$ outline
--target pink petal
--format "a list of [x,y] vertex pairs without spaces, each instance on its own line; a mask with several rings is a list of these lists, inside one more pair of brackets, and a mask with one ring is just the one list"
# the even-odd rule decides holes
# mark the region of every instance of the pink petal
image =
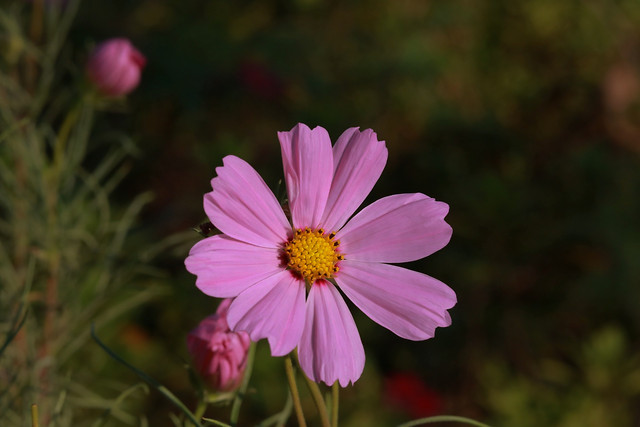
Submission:
[[330,138],[326,130],[320,126],[310,130],[305,124],[298,124],[290,132],[278,132],[282,153],[284,173],[287,187],[293,224],[296,228],[317,227],[323,214],[331,185],[333,165],[333,158]]
[[254,284],[267,278],[283,270],[278,259],[278,250],[256,246],[236,240],[224,235],[215,235],[200,241],[194,245],[185,261],[185,265],[188,271],[197,276],[196,285],[201,291],[208,295],[223,298],[234,297]]
[[356,128],[349,128],[340,137],[333,148],[334,162],[334,177],[321,224],[326,229],[332,231],[339,230],[362,203],[374,186],[386,164],[388,153],[384,141],[378,141],[376,133],[369,129],[361,132]]
[[351,382],[355,382],[361,375],[364,367],[365,357],[364,350],[354,320],[338,290],[330,282],[322,281],[314,284],[311,288],[307,301],[307,305],[305,326],[298,349],[300,365],[307,376],[315,382],[323,381],[326,385],[332,385],[337,380],[343,388]]
[[298,343],[304,326],[305,294],[305,284],[293,277],[289,271],[283,271],[262,281],[247,289],[234,299],[229,309],[227,321],[233,331],[246,331],[254,342],[264,338],[268,339],[273,356],[283,356],[292,351]]
[[204,209],[213,224],[225,234],[236,239],[259,246],[275,248],[287,239],[287,234],[291,229],[284,213],[276,198],[257,172],[246,161],[234,156],[226,156],[223,160],[224,166],[216,168],[217,176],[211,182],[213,191],[204,196]]
[[414,340],[424,340],[434,336],[436,327],[450,326],[451,321],[447,310],[456,304],[456,296],[453,290],[438,280],[424,274],[392,265],[344,260],[341,264],[341,269],[335,279],[345,295],[371,319],[403,338]]
[[451,238],[452,229],[444,220],[449,208],[447,204],[428,197],[423,194],[400,194],[382,198],[363,209],[338,232],[336,238],[340,240],[340,249],[347,259],[363,261],[396,263],[412,261],[426,257],[445,246]]

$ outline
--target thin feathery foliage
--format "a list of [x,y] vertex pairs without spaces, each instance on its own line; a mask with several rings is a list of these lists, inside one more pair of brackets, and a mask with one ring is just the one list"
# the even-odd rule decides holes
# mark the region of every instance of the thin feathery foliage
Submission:
[[[162,286],[144,286],[156,273],[142,258],[149,259],[149,255],[132,247],[130,237],[140,211],[151,196],[147,193],[139,195],[124,206],[113,205],[111,195],[130,169],[127,160],[136,151],[132,141],[114,132],[105,136],[93,132],[96,107],[106,105],[83,82],[83,77],[68,60],[74,48],[66,43],[66,36],[80,2],[72,0],[63,8],[36,2],[0,11],[0,24],[6,48],[0,61],[0,293],[0,415],[4,425],[23,425],[31,416],[31,404],[37,404],[40,421],[43,425],[82,425],[84,421],[102,425],[110,418],[126,424],[141,424],[139,417],[130,414],[122,403],[131,396],[146,393],[146,387],[110,383],[98,379],[99,370],[108,357],[90,340],[90,324],[94,321],[98,328],[113,322],[129,311],[163,292]],[[104,397],[100,390],[110,391]]]

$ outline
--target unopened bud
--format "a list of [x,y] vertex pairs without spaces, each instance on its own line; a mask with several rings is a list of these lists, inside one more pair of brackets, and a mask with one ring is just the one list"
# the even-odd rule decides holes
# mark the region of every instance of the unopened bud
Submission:
[[132,91],[140,83],[141,72],[146,63],[146,59],[131,43],[128,39],[122,38],[114,38],[103,42],[97,46],[91,54],[87,66],[87,73],[90,80],[102,94],[115,97],[125,95]]
[[229,329],[226,319],[227,311],[232,299],[224,299],[218,308],[216,314],[207,317],[193,330],[187,335],[187,346],[194,362],[195,369],[212,389],[220,391],[230,391],[239,387],[245,371],[250,340],[248,334],[244,332],[233,332]]

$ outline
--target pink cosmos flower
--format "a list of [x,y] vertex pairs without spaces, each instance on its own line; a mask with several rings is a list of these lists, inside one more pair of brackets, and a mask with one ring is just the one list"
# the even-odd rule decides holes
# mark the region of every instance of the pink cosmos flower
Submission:
[[196,371],[200,373],[207,384],[215,390],[222,391],[230,391],[235,389],[240,385],[245,371],[250,340],[248,334],[244,332],[231,332],[226,320],[228,309],[231,303],[231,299],[225,299],[220,304],[215,314],[207,317],[193,330],[187,335],[187,346],[194,362]]
[[122,38],[114,38],[105,41],[98,45],[91,54],[87,66],[87,73],[89,78],[102,94],[109,96],[121,96],[130,93],[139,83],[142,70],[146,63],[146,59],[131,43],[128,39]]
[[235,297],[228,311],[228,322],[232,329],[247,331],[253,341],[267,338],[274,356],[286,355],[297,347],[301,368],[310,379],[330,385],[337,381],[344,387],[358,379],[363,371],[365,356],[357,328],[339,289],[371,319],[407,340],[423,340],[433,337],[437,326],[450,326],[451,320],[447,310],[456,304],[456,294],[443,283],[427,275],[389,264],[418,260],[444,247],[450,240],[452,229],[444,220],[449,206],[420,193],[392,195],[374,202],[349,219],[370,192],[385,166],[387,155],[385,143],[370,129],[360,132],[357,127],[346,130],[333,147],[326,129],[298,124],[289,132],[279,132],[291,218],[291,224],[273,194],[259,175],[248,163],[234,156],[226,156],[211,183],[213,191],[204,195],[204,208],[210,220],[223,234],[209,237],[195,244],[185,262],[187,270],[197,276],[196,285],[206,294],[217,297]]

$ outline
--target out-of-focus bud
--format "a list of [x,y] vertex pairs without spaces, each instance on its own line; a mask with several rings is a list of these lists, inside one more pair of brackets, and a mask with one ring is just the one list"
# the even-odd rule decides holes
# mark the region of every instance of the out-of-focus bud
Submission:
[[193,330],[187,335],[187,346],[194,362],[194,367],[210,387],[219,391],[231,391],[238,387],[242,380],[246,366],[250,339],[246,332],[233,332],[229,329],[226,318],[228,308],[231,303],[232,299],[224,299],[218,308],[215,314],[207,317]]
[[98,45],[91,54],[87,66],[87,73],[90,80],[102,94],[109,96],[120,96],[125,95],[132,91],[139,83],[142,70],[146,63],[146,59],[131,43],[128,39],[122,38],[114,38],[105,41]]

